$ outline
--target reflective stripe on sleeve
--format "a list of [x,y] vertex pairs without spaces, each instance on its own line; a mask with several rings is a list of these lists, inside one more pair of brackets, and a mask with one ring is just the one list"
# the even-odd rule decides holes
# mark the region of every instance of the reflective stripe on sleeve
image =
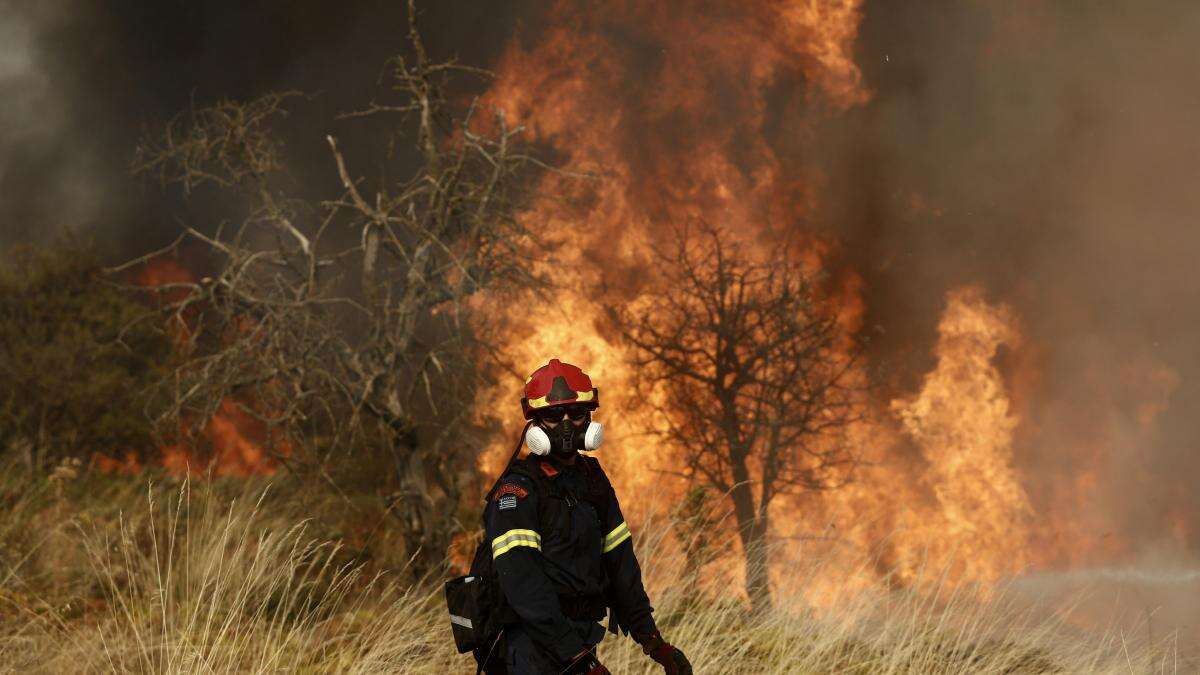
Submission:
[[506,532],[492,540],[493,560],[515,547],[526,546],[540,550],[541,537],[536,531],[524,529],[514,529]]
[[630,538],[631,534],[626,522],[624,521],[605,536],[604,543],[603,552],[606,553],[610,552],[626,540]]

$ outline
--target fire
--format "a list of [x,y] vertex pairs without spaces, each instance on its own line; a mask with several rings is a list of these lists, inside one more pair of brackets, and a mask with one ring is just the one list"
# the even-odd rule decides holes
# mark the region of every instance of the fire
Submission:
[[[622,491],[668,504],[678,495],[658,470],[669,466],[672,448],[647,434],[655,425],[644,413],[651,408],[596,301],[623,302],[653,289],[653,251],[663,243],[666,229],[702,219],[736,234],[752,252],[788,243],[812,272],[822,272],[838,243],[814,235],[803,226],[821,207],[822,174],[785,147],[804,144],[822,118],[867,102],[871,96],[852,57],[862,10],[860,2],[808,2],[554,4],[538,36],[518,38],[507,49],[485,103],[503,109],[539,142],[553,147],[571,175],[548,174],[539,189],[545,198],[521,215],[533,229],[552,233],[564,243],[549,268],[569,291],[548,302],[513,309],[504,325],[516,326],[505,349],[519,374],[529,373],[552,356],[583,365],[601,386],[602,410],[612,432],[603,459]],[[921,566],[952,567],[955,579],[989,581],[1027,565],[1032,510],[1012,461],[1016,416],[995,357],[1000,348],[1018,349],[1020,332],[1012,310],[986,301],[979,289],[965,288],[949,293],[936,347],[937,362],[918,393],[872,404],[874,421],[852,429],[850,442],[861,445],[869,463],[857,483],[846,489],[777,505],[786,534],[801,538],[837,523],[838,552],[853,551],[847,569],[872,556],[880,558],[878,571],[901,583],[912,582]],[[863,278],[849,270],[827,280],[825,291],[848,338],[863,327]],[[492,411],[515,410],[520,384],[514,377],[486,393],[482,405]],[[481,466],[493,474],[507,453],[507,441],[493,449]],[[786,142],[769,129],[786,127]]]
[[[286,439],[268,430],[262,422],[254,418],[240,403],[226,397],[211,417],[200,426],[196,444],[176,443],[157,449],[160,466],[171,474],[180,475],[186,473],[244,477],[273,474],[277,470],[279,458],[289,456],[292,450]],[[159,257],[141,267],[134,275],[134,283],[146,287],[193,283],[197,278],[175,259]],[[93,458],[94,465],[100,470],[112,473],[137,473],[144,468],[134,452],[129,452],[120,458],[98,455]],[[187,339],[189,329],[187,316],[180,321],[173,322],[167,327],[180,347]],[[158,297],[161,302],[177,301],[185,297],[186,289],[167,289]]]
[[[134,280],[137,285],[150,288],[165,286],[169,284],[186,284],[195,282],[195,276],[175,259],[160,257],[140,267],[134,275]],[[170,300],[181,300],[184,296],[179,289],[167,291],[163,294]]]
[[[196,281],[195,276],[174,258],[159,257],[137,269],[133,276],[133,282],[140,287],[159,289],[151,300],[158,306],[162,306],[185,299],[188,292],[186,288],[173,286],[179,284],[190,284]],[[171,320],[167,327],[168,333],[177,349],[183,349],[192,334],[188,323],[190,315]]]
[[834,105],[844,108],[863,103],[869,99],[869,94],[864,87],[861,74],[851,55],[862,13],[861,0],[848,0],[834,1],[809,0],[802,2],[779,2],[774,8],[781,21],[781,31],[786,35],[785,39],[797,59],[811,58],[815,63],[806,70],[814,77]]
[[[479,395],[478,409],[513,423],[479,465],[493,476],[516,440],[521,379],[553,356],[585,367],[601,389],[600,420],[608,424],[602,459],[627,501],[668,509],[684,488],[662,476],[673,460],[671,443],[653,436],[654,393],[643,391],[601,307],[655,293],[655,256],[671,228],[703,220],[735,234],[752,253],[788,246],[813,274],[826,274],[821,286],[848,344],[866,327],[866,282],[859,271],[832,268],[840,242],[817,232],[827,180],[808,153],[824,122],[872,100],[854,56],[863,7],[861,0],[792,0],[587,3],[557,0],[507,46],[483,105],[502,109],[565,171],[546,174],[521,219],[559,244],[536,264],[562,284],[553,299],[497,308],[506,357],[515,373]],[[1096,395],[1096,419],[1079,420],[1071,437],[1044,433],[1040,420],[1076,407],[1073,401],[1047,405],[1041,350],[1014,306],[967,284],[946,291],[930,368],[902,390],[879,390],[845,440],[867,460],[853,483],[843,489],[776,502],[772,516],[781,540],[798,542],[779,556],[827,556],[855,583],[917,584],[945,573],[950,582],[990,582],[1022,571],[1129,559],[1134,547],[1104,503],[1114,484],[1152,480],[1116,451],[1151,436],[1180,378],[1163,364],[1134,362],[1119,371],[1126,390]],[[162,448],[163,465],[172,471],[201,470],[211,461],[218,476],[269,473],[277,466],[269,447],[286,456],[286,439],[272,438],[258,421],[227,399],[198,434],[211,451],[181,446]],[[1158,512],[1165,535],[1182,548],[1196,547],[1194,519],[1175,505]],[[192,281],[192,274],[178,264],[161,261],[145,268],[139,278],[146,285]],[[907,196],[913,214],[943,212],[916,193]],[[106,464],[116,471],[137,465],[132,456]],[[1037,467],[1052,466],[1053,485],[1040,482]],[[833,597],[818,587],[812,598]]]
[[[574,174],[594,174],[594,180],[550,173],[539,189],[547,198],[522,215],[536,231],[547,232],[563,243],[552,264],[554,276],[579,293],[557,298],[555,303],[518,309],[507,325],[518,326],[507,351],[518,371],[530,372],[553,355],[584,365],[601,384],[605,414],[620,413],[626,423],[648,408],[635,392],[636,373],[630,371],[592,297],[620,300],[637,294],[652,278],[653,251],[663,240],[664,227],[703,218],[744,234],[747,245],[767,247],[794,234],[793,224],[816,205],[819,179],[798,166],[792,175],[763,134],[769,113],[769,91],[803,79],[813,83],[810,100],[821,108],[842,110],[869,99],[851,55],[860,16],[859,3],[786,2],[718,5],[617,2],[601,5],[557,1],[535,39],[514,41],[506,52],[485,103],[502,109],[537,141],[549,144],[567,157],[563,167]],[[646,457],[607,457],[629,484],[649,486],[656,482]],[[514,409],[512,381],[486,396],[493,410]],[[646,424],[614,426],[613,446],[639,437]],[[497,447],[483,467],[493,469],[505,452]],[[814,267],[820,267],[819,243],[813,241]],[[630,41],[646,48],[631,54]],[[795,132],[810,133],[806,121]]]
[[170,473],[180,475],[188,472],[198,475],[211,471],[214,476],[244,477],[273,474],[278,466],[278,458],[290,455],[290,445],[277,434],[271,434],[264,425],[227,398],[221,402],[219,409],[208,421],[202,430],[202,437],[211,450],[207,453],[201,453],[193,446],[174,444],[162,449],[162,466]]
[[904,432],[916,443],[929,467],[924,477],[936,498],[937,510],[933,530],[923,544],[931,548],[948,544],[957,548],[937,557],[948,561],[952,553],[965,578],[987,581],[1022,570],[1028,561],[1027,548],[1032,510],[1013,466],[1013,436],[1018,420],[1012,413],[1005,384],[993,360],[1000,346],[1016,347],[1020,337],[1010,309],[986,304],[979,289],[967,288],[951,292],[938,330],[937,365],[926,377],[922,389],[914,399],[893,401],[892,407],[902,424]]
[[792,515],[799,523],[783,533],[794,537],[823,532],[825,536],[783,557],[817,557],[830,560],[832,578],[805,590],[809,602],[826,607],[847,591],[884,580],[895,586],[974,583],[985,593],[990,582],[1024,570],[1031,562],[1030,543],[1035,531],[1031,501],[1024,489],[1014,461],[1015,432],[1021,419],[1012,410],[1010,389],[997,365],[998,350],[1020,346],[1020,328],[1013,311],[1004,305],[989,303],[979,288],[965,287],[948,292],[933,352],[937,360],[913,395],[872,403],[873,410],[847,441],[863,448],[864,465],[855,482],[839,490],[809,497]]

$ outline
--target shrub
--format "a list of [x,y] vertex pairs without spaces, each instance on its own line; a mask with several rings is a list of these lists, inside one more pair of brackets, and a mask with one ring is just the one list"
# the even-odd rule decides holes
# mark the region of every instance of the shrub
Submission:
[[0,452],[19,455],[33,471],[55,465],[61,458],[96,453],[115,455],[145,451],[153,446],[141,396],[155,368],[165,361],[170,351],[167,339],[153,322],[142,321],[148,309],[104,278],[97,255],[79,239],[65,238],[43,248],[25,246],[11,249],[0,267]]

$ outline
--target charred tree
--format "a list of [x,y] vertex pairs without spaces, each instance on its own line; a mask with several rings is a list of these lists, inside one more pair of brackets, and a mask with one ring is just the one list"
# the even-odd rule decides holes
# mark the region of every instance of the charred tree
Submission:
[[314,476],[344,494],[342,476],[357,466],[362,489],[381,489],[380,461],[394,468],[392,508],[399,518],[419,573],[444,563],[462,490],[474,474],[471,404],[480,376],[472,330],[472,295],[521,291],[541,284],[528,262],[546,247],[515,218],[527,172],[542,165],[519,151],[520,128],[510,127],[501,111],[480,116],[473,101],[455,107],[446,87],[454,74],[488,76],[485,71],[431,59],[417,30],[411,1],[408,51],[388,64],[388,98],[340,118],[391,121],[405,154],[368,179],[360,178],[333,135],[324,137],[335,182],[323,195],[290,192],[283,146],[273,129],[299,94],[273,93],[251,101],[223,101],[182,114],[139,148],[135,171],[181,186],[186,195],[202,188],[246,206],[242,222],[212,232],[187,225],[173,246],[128,263],[135,266],[187,246],[205,250],[215,271],[199,281],[156,286],[186,357],[159,386],[169,403],[155,414],[158,427],[168,434],[188,429],[230,402],[268,427],[276,459],[298,475]]
[[663,291],[650,301],[611,310],[625,340],[632,346],[636,365],[649,387],[657,389],[665,403],[659,412],[664,439],[680,449],[685,479],[729,494],[744,558],[746,590],[754,608],[760,611],[772,606],[769,580],[770,506],[782,493],[836,488],[851,479],[857,456],[839,437],[861,410],[853,372],[858,351],[838,327],[836,313],[823,303],[812,281],[786,251],[776,251],[764,260],[755,260],[718,228],[705,224],[678,230],[674,248],[658,256]]

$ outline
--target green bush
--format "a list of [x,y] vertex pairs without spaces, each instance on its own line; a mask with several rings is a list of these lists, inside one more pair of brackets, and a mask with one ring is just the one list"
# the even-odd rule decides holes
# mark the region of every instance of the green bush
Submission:
[[97,256],[84,242],[66,237],[46,247],[18,247],[7,251],[0,265],[0,452],[21,457],[33,470],[43,469],[65,457],[89,457],[96,452],[114,456],[144,453],[153,446],[142,395],[155,371],[170,355],[170,343],[145,306],[125,290],[105,279]]

